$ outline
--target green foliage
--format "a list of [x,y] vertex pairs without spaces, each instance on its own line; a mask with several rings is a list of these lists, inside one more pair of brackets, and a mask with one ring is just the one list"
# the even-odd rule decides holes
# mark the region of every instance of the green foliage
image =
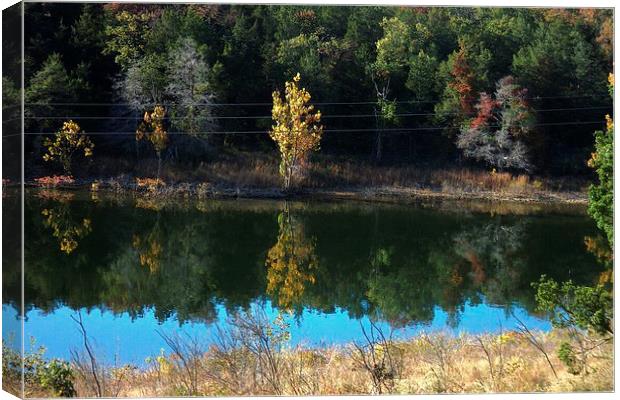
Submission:
[[589,191],[589,201],[588,211],[596,221],[598,227],[604,231],[610,243],[613,243],[614,237],[613,214],[613,128],[602,131],[595,132],[595,141],[596,157],[594,163],[599,181],[598,185],[591,185]]
[[126,70],[143,54],[145,47],[145,41],[147,36],[149,17],[146,13],[132,13],[128,11],[122,11],[114,17],[115,21],[106,27],[106,34],[108,38],[106,42],[105,53],[110,54],[114,54],[116,63]]
[[381,24],[384,32],[383,37],[377,41],[376,45],[377,49],[377,53],[376,60],[373,67],[378,75],[384,77],[400,72],[406,66],[409,56],[409,45],[408,38],[410,33],[408,26],[397,17],[391,18],[384,18]]
[[380,118],[384,121],[395,125],[398,121],[397,110],[395,101],[386,100],[382,98],[378,98],[378,106]]
[[592,287],[576,285],[570,280],[560,283],[543,275],[539,281],[532,284],[536,291],[537,308],[542,312],[550,313],[552,324],[556,327],[575,327],[585,330],[590,329],[601,335],[612,334],[613,298],[609,290],[602,285]]
[[144,111],[146,107],[162,103],[164,99],[166,87],[168,83],[166,71],[167,64],[165,55],[157,54],[150,54],[131,62],[128,66],[121,80],[117,83],[117,87],[123,99],[135,110],[140,112]]
[[27,389],[40,387],[54,397],[75,397],[77,394],[73,383],[75,378],[73,369],[69,363],[58,359],[54,359],[47,361],[44,357],[46,350],[44,347],[40,346],[36,351],[28,353],[22,358],[21,354],[13,348],[9,346],[3,341],[2,346],[2,372],[4,379],[10,379],[14,381],[21,381],[22,363],[23,362],[24,383]]
[[[613,121],[609,115],[606,116],[607,124],[605,131],[595,131],[595,151],[588,162],[589,166],[595,169],[600,183],[591,185],[589,189],[589,204],[588,211],[596,222],[598,227],[605,232],[610,244],[613,246],[614,235],[613,216],[613,188],[614,172],[613,168],[614,160],[614,126]],[[614,79],[612,74],[609,75],[609,92],[613,97]]]
[[[548,112],[536,114],[536,135],[529,145],[534,164],[543,172],[568,174],[586,167],[578,162],[593,144],[586,138],[587,124],[562,125],[569,121],[585,121],[604,116],[606,109],[580,110],[585,101],[591,107],[611,106],[611,100],[605,97],[604,77],[612,64],[613,19],[609,10],[562,10],[497,8],[405,7],[253,6],[98,4],[73,4],[41,3],[26,6],[26,43],[25,66],[28,102],[81,104],[75,107],[29,106],[26,110],[28,130],[47,131],[59,122],[29,117],[68,115],[110,116],[133,111],[136,119],[156,104],[183,102],[197,104],[208,95],[213,102],[237,104],[233,107],[217,107],[213,113],[193,105],[165,106],[173,129],[194,132],[212,129],[209,118],[218,116],[218,131],[268,130],[269,121],[249,103],[268,103],[272,90],[299,71],[304,77],[307,87],[317,101],[331,103],[322,109],[327,115],[362,114],[364,118],[330,118],[330,129],[346,130],[325,142],[329,152],[368,156],[371,146],[376,157],[384,152],[388,159],[461,163],[454,141],[457,132],[474,114],[480,91],[490,93],[498,79],[511,74],[532,100],[533,109],[575,108],[574,112]],[[176,136],[171,139],[171,155],[188,148],[198,158],[221,145],[245,149],[268,149],[268,138],[250,135],[211,136],[208,148]],[[381,107],[373,103],[379,98],[398,103],[397,113],[409,114],[398,122],[404,133],[381,137],[378,131],[389,127],[393,122],[372,120]],[[134,152],[135,146],[129,137],[100,137],[103,144]],[[135,130],[135,120],[116,119],[105,122],[105,130],[123,132]],[[184,95],[168,90],[171,83],[186,86],[191,75],[200,82],[201,89]],[[101,129],[102,120],[79,121],[89,132]],[[427,128],[442,129],[447,135],[404,134]],[[84,102],[116,103],[114,108],[82,106]],[[205,66],[206,73],[186,73],[192,64]],[[377,130],[364,134],[352,130],[365,129],[374,122]]]
[[436,81],[435,76],[439,65],[437,58],[424,52],[424,50],[420,50],[418,54],[411,57],[409,64],[409,71],[406,83],[406,87],[411,91],[416,99],[425,100],[433,99],[436,95],[435,90]]
[[562,342],[558,350],[558,357],[568,368],[569,373],[576,375],[580,373],[582,369],[579,366],[578,360],[573,348],[568,342]]
[[[60,54],[56,53],[52,53],[29,81],[25,93],[25,101],[32,104],[26,110],[26,116],[47,114],[52,115],[60,113],[61,108],[51,103],[72,103],[78,101],[81,94],[88,91],[89,86],[85,76],[85,72],[87,68],[85,64],[79,65],[73,73],[69,73],[64,66]],[[58,121],[44,120],[40,127],[48,128],[54,125]],[[31,120],[27,120],[30,125],[34,125]],[[66,107],[64,111],[66,114]]]
[[42,387],[51,390],[55,396],[62,397],[73,397],[77,395],[73,384],[74,376],[73,370],[71,366],[68,362],[56,359],[53,359],[45,364],[39,371],[39,377]]
[[[596,61],[593,45],[584,34],[560,18],[549,21],[539,21],[533,33],[529,44],[518,50],[513,59],[512,69],[520,81],[524,85],[535,95],[554,92],[558,95],[572,95],[599,94],[603,92],[606,72]],[[580,85],[574,84],[581,81]]]

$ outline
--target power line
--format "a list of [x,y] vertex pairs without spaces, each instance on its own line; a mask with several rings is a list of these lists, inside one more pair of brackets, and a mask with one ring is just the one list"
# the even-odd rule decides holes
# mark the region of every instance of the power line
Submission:
[[[379,132],[397,132],[420,131],[428,131],[450,129],[458,129],[458,126],[434,126],[432,127],[402,128],[384,128],[380,129],[368,128],[334,129],[324,129],[323,132],[328,133],[332,133]],[[168,132],[167,135],[216,135],[239,134],[266,134],[268,130],[253,130],[249,131],[208,131],[191,133],[187,132]],[[576,125],[604,124],[604,121],[571,121],[535,124],[529,126],[553,126]],[[90,132],[86,135],[135,135],[135,132]],[[24,135],[52,135],[56,132],[25,132]],[[503,127],[500,125],[486,125],[486,127],[495,128]]]
[[[25,116],[24,119],[31,119],[35,120],[48,119],[54,120],[61,119],[72,119],[111,120],[142,120],[143,117],[104,116]],[[595,107],[580,107],[564,108],[542,109],[532,109],[533,112],[547,112],[568,111],[587,110],[608,109],[612,106],[597,106]],[[272,116],[213,116],[195,117],[194,119],[202,120],[219,119],[272,119]],[[438,113],[402,113],[393,115],[397,117],[424,116],[447,115],[457,115],[461,114],[470,115],[476,115],[476,113],[446,112],[444,113],[440,112]],[[332,115],[321,115],[321,119],[330,118],[364,118],[377,117],[377,114],[360,114]],[[184,119],[176,117],[164,117],[165,120]],[[20,118],[15,118],[2,122],[7,122]]]

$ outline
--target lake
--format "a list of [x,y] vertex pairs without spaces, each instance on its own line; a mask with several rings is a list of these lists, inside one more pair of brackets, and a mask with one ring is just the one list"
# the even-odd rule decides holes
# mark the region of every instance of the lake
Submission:
[[[99,356],[109,362],[144,364],[146,357],[169,352],[160,334],[178,332],[209,341],[218,326],[227,326],[227,316],[238,310],[261,309],[271,320],[279,316],[290,325],[290,345],[321,346],[341,345],[363,337],[362,328],[371,322],[402,339],[428,331],[483,333],[516,328],[519,320],[531,329],[549,330],[551,326],[546,316],[536,312],[532,283],[543,275],[584,284],[594,283],[603,268],[586,248],[584,239],[599,233],[583,207],[513,206],[474,202],[401,205],[343,201],[199,200],[182,199],[165,203],[144,198],[76,192],[32,189],[25,198],[25,338],[47,348],[46,357],[70,358],[72,349],[81,349],[83,339],[74,318],[81,316],[89,337]],[[19,339],[18,311],[21,305],[19,259],[19,197],[9,195],[3,199],[3,339],[15,346]]]

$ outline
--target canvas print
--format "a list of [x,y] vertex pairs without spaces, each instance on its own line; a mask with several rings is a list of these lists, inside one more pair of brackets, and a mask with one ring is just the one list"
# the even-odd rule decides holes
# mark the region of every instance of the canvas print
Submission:
[[614,8],[364,6],[122,2],[98,3],[27,1],[3,10],[2,109],[2,390],[20,397],[123,397],[585,392],[614,392],[613,248]]

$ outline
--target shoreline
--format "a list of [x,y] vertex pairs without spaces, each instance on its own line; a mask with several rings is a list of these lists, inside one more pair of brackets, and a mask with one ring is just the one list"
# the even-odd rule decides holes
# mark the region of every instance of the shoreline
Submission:
[[[62,190],[98,192],[104,193],[108,192],[130,194],[143,194],[151,198],[192,197],[200,199],[228,199],[232,198],[282,200],[318,200],[322,201],[337,200],[350,200],[368,202],[405,204],[462,201],[476,201],[496,203],[513,203],[539,205],[571,205],[588,206],[588,192],[578,191],[495,191],[483,190],[477,191],[456,190],[428,187],[391,187],[385,186],[367,187],[302,188],[288,192],[276,187],[249,187],[214,185],[197,182],[184,182],[152,187],[140,187],[133,181],[110,178],[101,180],[81,180],[71,184],[43,185],[30,180],[25,183],[25,189],[58,189]],[[7,188],[11,189],[21,187],[11,183],[3,185],[3,190]],[[96,182],[96,190],[91,186]]]

